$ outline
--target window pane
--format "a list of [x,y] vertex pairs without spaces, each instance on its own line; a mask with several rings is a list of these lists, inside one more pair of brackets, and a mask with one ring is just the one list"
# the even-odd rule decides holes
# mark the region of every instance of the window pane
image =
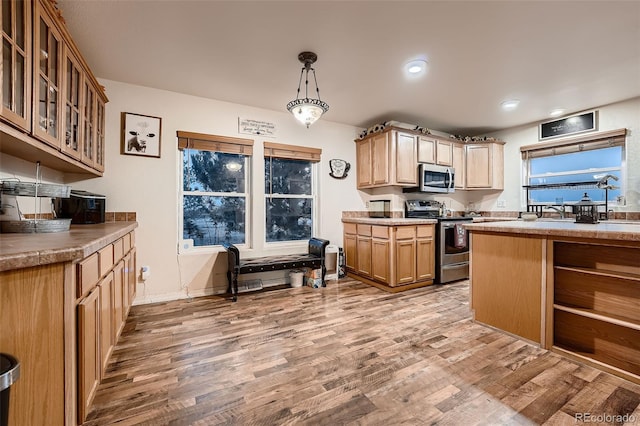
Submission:
[[13,76],[12,72],[13,68],[12,59],[12,46],[5,38],[3,41],[3,62],[2,66],[3,72],[3,104],[6,108],[11,109],[13,102],[12,96],[13,86],[12,88],[13,80]]
[[531,159],[530,168],[532,175],[547,173],[555,173],[574,170],[585,170],[592,168],[620,167],[622,147],[619,146],[615,147],[551,156]]
[[230,197],[198,196],[184,195],[183,200],[183,239],[193,239],[195,246],[219,245],[223,242],[234,244],[245,244],[245,197]]
[[265,194],[281,194],[312,195],[312,165],[309,161],[272,158],[265,158]]
[[305,240],[311,238],[312,228],[312,212],[313,200],[306,198],[266,198],[266,241],[271,242],[297,240]]
[[245,156],[237,154],[231,154],[207,151],[202,151],[190,149],[185,149],[183,155],[183,191],[190,191],[219,192],[230,192],[245,193],[245,173],[244,169],[245,161]]

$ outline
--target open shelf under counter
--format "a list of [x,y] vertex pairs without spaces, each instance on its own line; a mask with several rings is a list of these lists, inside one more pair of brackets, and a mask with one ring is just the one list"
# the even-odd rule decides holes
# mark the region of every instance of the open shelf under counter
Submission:
[[588,309],[566,305],[554,304],[554,310],[557,310],[592,319],[629,328],[640,331],[640,322],[634,320],[623,316],[606,313],[606,314],[594,309]]

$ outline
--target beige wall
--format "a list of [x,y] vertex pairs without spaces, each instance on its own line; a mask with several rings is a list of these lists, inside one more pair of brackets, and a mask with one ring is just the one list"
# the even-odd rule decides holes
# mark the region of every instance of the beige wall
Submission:
[[[255,137],[252,165],[253,218],[252,225],[254,247],[244,253],[247,257],[306,250],[306,245],[269,247],[264,244],[264,219],[263,146],[265,140],[274,142],[322,148],[322,160],[319,164],[319,198],[320,218],[317,235],[330,240],[332,244],[342,245],[342,231],[341,214],[342,210],[363,210],[365,205],[355,187],[355,139],[361,129],[330,122],[330,113],[308,129],[296,122],[283,105],[282,112],[271,111],[106,80],[99,80],[105,86],[109,102],[106,108],[106,170],[102,178],[87,179],[83,176],[64,175],[71,187],[107,195],[107,211],[136,211],[139,224],[136,234],[138,266],[149,265],[152,273],[145,283],[139,283],[136,304],[222,292],[226,289],[226,256],[217,256],[217,250],[193,251],[178,255],[180,162],[176,136],[177,130],[246,138],[253,136],[238,133],[238,117],[273,122],[277,128],[277,138]],[[122,111],[162,117],[161,158],[149,158],[120,154],[120,117]],[[1,177],[17,175],[32,177],[35,173],[35,165],[8,156],[0,157]],[[328,161],[333,158],[345,159],[353,165],[347,179],[339,180],[329,177]],[[59,181],[63,179],[59,173],[47,170],[44,181]]]
[[[612,207],[616,211],[640,211],[640,97],[623,102],[592,108],[598,110],[598,131],[606,131],[627,128],[625,172],[626,176],[624,189],[627,201],[626,206]],[[522,184],[522,163],[520,153],[520,146],[538,143],[538,122],[532,124],[504,130],[491,135],[507,142],[505,146],[505,190],[500,194],[488,194],[478,201],[481,210],[497,210],[497,200],[503,198],[506,202],[506,210],[521,210],[526,209]]]

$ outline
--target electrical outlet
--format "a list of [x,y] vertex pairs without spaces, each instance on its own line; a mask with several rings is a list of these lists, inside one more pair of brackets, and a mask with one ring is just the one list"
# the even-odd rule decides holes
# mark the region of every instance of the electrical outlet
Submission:
[[619,195],[618,197],[617,195],[616,201],[619,207],[620,206],[626,206],[626,199],[624,195]]
[[497,202],[497,208],[506,208],[506,200],[502,199],[499,199]]
[[365,208],[368,209],[369,209],[369,201],[366,201],[365,204]]

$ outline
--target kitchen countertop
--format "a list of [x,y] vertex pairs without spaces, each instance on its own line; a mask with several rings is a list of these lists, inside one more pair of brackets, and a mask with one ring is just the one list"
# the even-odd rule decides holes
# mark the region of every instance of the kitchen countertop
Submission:
[[358,217],[352,218],[343,218],[341,222],[345,223],[368,224],[373,225],[392,226],[405,225],[413,225],[434,224],[438,223],[436,219],[407,218],[380,218]]
[[640,222],[621,221],[617,222],[604,221],[597,224],[584,224],[576,223],[572,220],[545,220],[529,221],[517,220],[515,221],[507,221],[465,224],[465,228],[471,231],[482,231],[487,232],[545,236],[554,237],[570,237],[627,241],[636,241],[640,242]]
[[71,225],[70,230],[65,232],[24,234],[14,233],[0,234],[0,271],[71,261],[77,261],[84,258],[132,231],[138,226],[137,222],[112,222],[103,224],[83,225]]

